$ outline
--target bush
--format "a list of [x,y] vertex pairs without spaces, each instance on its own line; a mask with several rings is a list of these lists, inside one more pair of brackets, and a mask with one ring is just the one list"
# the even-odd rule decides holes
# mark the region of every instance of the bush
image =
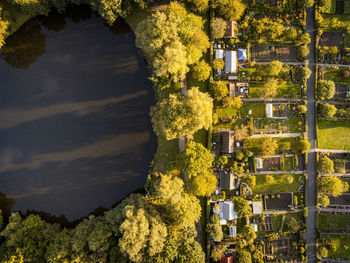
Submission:
[[325,173],[329,174],[333,173],[334,169],[334,162],[330,159],[327,157],[324,157],[320,158],[318,166],[319,166],[319,171]]
[[322,118],[327,119],[333,119],[334,116],[337,112],[337,107],[331,104],[326,104],[322,103],[320,104],[319,105],[319,112]]
[[307,45],[305,44],[298,47],[298,53],[301,57],[305,59],[308,55],[309,53],[309,49]]
[[216,70],[223,70],[223,69],[225,65],[225,63],[223,59],[215,59],[213,62],[213,69]]
[[335,93],[335,84],[333,81],[329,80],[319,80],[318,83],[317,91],[318,93],[318,97],[323,100],[328,99],[332,99]]
[[192,74],[193,78],[197,80],[198,81],[204,81],[208,79],[210,75],[211,69],[210,65],[205,62],[205,61],[202,60],[198,62],[192,67]]
[[227,23],[224,19],[220,18],[216,18],[212,20],[211,25],[211,30],[213,38],[217,39],[222,38],[224,37],[226,29]]

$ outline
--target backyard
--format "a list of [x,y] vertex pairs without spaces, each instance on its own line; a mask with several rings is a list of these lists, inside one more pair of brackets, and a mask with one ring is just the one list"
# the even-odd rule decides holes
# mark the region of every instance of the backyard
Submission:
[[317,217],[317,227],[320,229],[349,229],[350,227],[350,215],[341,215],[323,214],[318,214]]
[[320,237],[324,238],[329,239],[333,241],[336,248],[337,249],[333,252],[329,251],[328,258],[339,258],[347,260],[350,260],[350,235],[334,235],[328,234],[330,235],[323,235]]
[[327,80],[331,80],[335,82],[336,83],[346,84],[350,84],[350,76],[345,77],[344,75],[344,71],[346,71],[350,70],[343,67],[342,68],[332,69],[327,69],[324,74],[324,79]]
[[[265,175],[259,174],[257,175],[256,176],[256,186],[252,188],[253,193],[256,194],[270,193],[279,192],[293,192],[298,191],[299,188],[301,184],[302,183],[298,181],[302,176],[303,175],[293,174],[287,174]],[[286,182],[288,181],[288,177],[293,177],[293,181],[292,183]],[[272,177],[273,179],[270,178]]]
[[318,148],[323,149],[333,149],[346,150],[350,150],[350,121],[338,121],[318,120]]

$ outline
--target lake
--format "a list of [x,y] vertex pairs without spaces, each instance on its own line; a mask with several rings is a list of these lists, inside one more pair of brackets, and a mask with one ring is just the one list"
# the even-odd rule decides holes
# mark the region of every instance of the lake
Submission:
[[62,15],[53,12],[47,17],[38,17],[31,20],[7,40],[7,44],[1,49],[0,64],[1,91],[0,100],[0,191],[10,198],[16,200],[12,210],[24,212],[28,210],[44,211],[57,216],[63,214],[71,220],[86,216],[99,206],[109,207],[140,187],[144,185],[151,161],[156,149],[156,138],[152,130],[149,115],[149,109],[155,102],[152,83],[149,79],[150,73],[142,56],[136,47],[134,35],[124,21],[117,21],[113,27],[109,27],[88,7],[71,8]]

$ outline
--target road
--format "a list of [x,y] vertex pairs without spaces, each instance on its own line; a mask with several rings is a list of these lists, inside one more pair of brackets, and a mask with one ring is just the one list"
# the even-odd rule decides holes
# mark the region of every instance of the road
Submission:
[[316,239],[315,235],[316,221],[316,207],[315,209],[316,201],[315,195],[316,175],[315,169],[316,163],[316,154],[314,150],[317,147],[315,129],[315,94],[314,90],[315,82],[315,35],[314,33],[315,29],[314,12],[314,8],[307,8],[306,31],[310,34],[311,42],[309,45],[310,52],[307,58],[309,61],[309,67],[312,73],[309,78],[307,82],[307,111],[308,133],[308,139],[310,143],[310,150],[311,150],[308,154],[308,163],[307,172],[308,176],[307,185],[307,205],[308,209],[307,226],[307,230],[305,237],[307,244],[307,263],[316,262]]

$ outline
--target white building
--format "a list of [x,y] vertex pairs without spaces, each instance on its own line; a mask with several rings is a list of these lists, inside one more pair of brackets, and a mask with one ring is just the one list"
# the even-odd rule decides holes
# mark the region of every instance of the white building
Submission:
[[223,225],[224,225],[229,221],[230,221],[238,218],[237,212],[234,211],[234,203],[230,201],[220,201],[218,202],[219,206],[218,209],[214,208],[213,211],[213,213],[218,214],[220,218],[220,224]]
[[266,117],[269,118],[273,118],[273,105],[270,103],[266,103],[265,105]]
[[229,226],[229,236],[232,237],[236,237],[237,235],[237,228],[234,224],[234,226]]
[[252,210],[253,214],[262,214],[263,212],[263,204],[261,200],[259,201],[252,201]]
[[225,72],[228,73],[237,73],[237,51],[226,51],[225,54]]
[[223,49],[216,49],[215,52],[215,59],[223,59],[224,55],[224,53]]

